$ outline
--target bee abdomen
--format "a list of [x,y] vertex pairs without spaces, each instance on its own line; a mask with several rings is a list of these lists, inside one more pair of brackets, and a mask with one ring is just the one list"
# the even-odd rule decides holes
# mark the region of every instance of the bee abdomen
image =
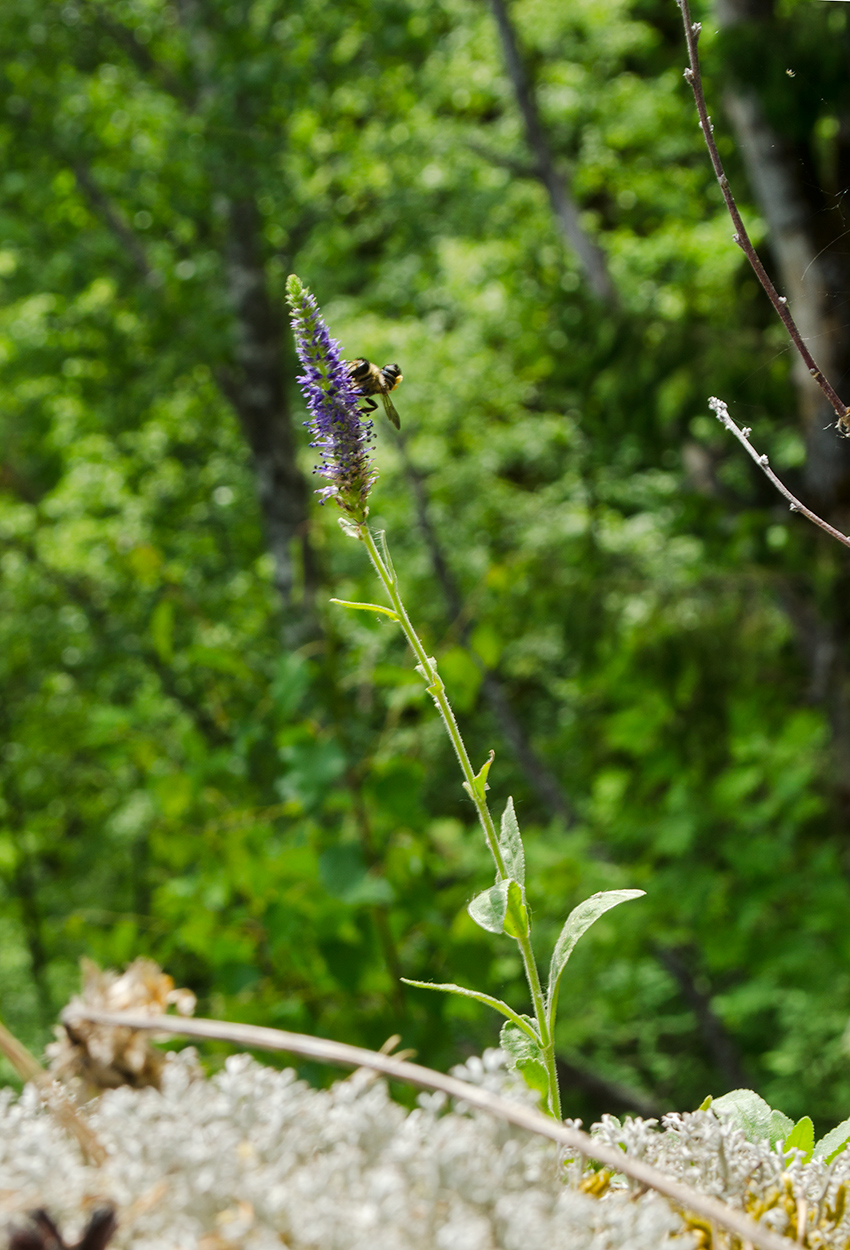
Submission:
[[403,375],[400,366],[396,363],[391,363],[382,367],[380,371],[385,384],[388,390],[393,390],[403,379]]

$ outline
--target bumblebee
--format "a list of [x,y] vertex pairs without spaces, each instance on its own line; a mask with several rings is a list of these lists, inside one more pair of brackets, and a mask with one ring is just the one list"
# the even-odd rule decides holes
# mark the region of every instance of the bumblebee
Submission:
[[389,393],[404,379],[399,365],[394,363],[385,365],[381,368],[364,358],[358,358],[346,363],[351,380],[357,391],[358,395],[364,399],[367,412],[377,410],[377,403],[369,397],[375,395],[379,396],[389,419],[396,429],[400,429],[400,418],[392,402],[389,398]]

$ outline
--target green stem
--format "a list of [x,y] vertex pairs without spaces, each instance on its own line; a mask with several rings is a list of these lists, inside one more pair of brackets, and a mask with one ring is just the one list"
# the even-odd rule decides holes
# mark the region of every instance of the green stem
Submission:
[[549,1027],[542,988],[529,934],[525,934],[517,938],[531,994],[540,1037],[540,1043],[549,1081],[549,1091],[548,1104],[550,1112],[559,1122],[562,1118],[560,1098],[554,1052],[554,1036]]
[[[421,673],[441,715],[454,748],[466,782],[466,788],[474,803],[488,845],[501,878],[507,878],[508,874],[493,820],[483,792],[476,783],[476,777],[434,660],[429,656],[411,623],[401,598],[397,578],[382,535],[383,557],[369,528],[363,523],[358,526],[359,536],[364,543],[378,575],[392,603],[400,625],[417,658]],[[529,933],[517,937],[532,998],[549,1085],[548,1109],[557,1120],[561,1120],[561,1108],[554,1054],[554,1039],[550,1031],[539,974],[534,957]]]
[[389,561],[385,562],[379,551],[373,535],[366,525],[359,525],[359,534],[366,547],[375,568],[390,598],[402,629],[416,656],[426,684],[443,719],[466,781],[466,787],[474,802],[486,840],[501,877],[508,877],[492,816],[484,798],[478,791],[472,766],[434,660],[428,656],[407,614],[400,595],[397,579]]

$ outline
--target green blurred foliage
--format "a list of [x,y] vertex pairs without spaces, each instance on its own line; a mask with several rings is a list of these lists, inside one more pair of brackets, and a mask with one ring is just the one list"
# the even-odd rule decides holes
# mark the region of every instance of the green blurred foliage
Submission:
[[[724,1085],[696,1014],[657,951],[684,951],[697,985],[737,1047],[750,1084],[794,1118],[809,1111],[824,1128],[850,1110],[850,1072],[842,1038],[850,1011],[850,900],[844,803],[835,780],[830,722],[799,657],[783,596],[801,588],[841,624],[840,555],[783,510],[707,415],[707,394],[733,399],[773,463],[793,473],[801,457],[784,341],[733,244],[685,88],[677,8],[660,0],[518,0],[512,8],[555,147],[608,257],[621,308],[607,313],[588,297],[540,186],[503,163],[525,160],[520,123],[489,9],[465,0],[162,3],[158,0],[5,0],[0,16],[6,58],[0,74],[0,671],[0,1014],[31,1046],[40,1047],[76,982],[80,955],[114,966],[145,952],[200,995],[203,1013],[316,1032],[376,1047],[395,1031],[437,1067],[495,1041],[497,1024],[483,1006],[402,987],[397,977],[459,981],[528,1009],[519,960],[511,944],[477,930],[464,906],[491,874],[446,738],[392,623],[324,603],[377,595],[363,550],[340,533],[331,509],[316,509],[313,534],[326,574],[321,606],[327,643],[286,654],[247,448],[217,381],[235,349],[224,220],[231,197],[249,196],[260,215],[265,277],[275,300],[291,267],[314,289],[347,353],[403,363],[397,407],[472,628],[468,639],[439,594],[396,442],[381,423],[372,521],[387,529],[411,614],[440,665],[476,766],[496,747],[490,786],[496,809],[513,793],[524,834],[541,962],[572,905],[600,888],[643,887],[647,898],[600,921],[572,959],[561,990],[561,1054],[668,1106],[691,1108]],[[567,830],[532,793],[481,696],[477,658],[498,672],[530,740],[561,782],[577,818]],[[705,26],[709,90],[719,96],[722,47]],[[796,6],[787,38],[811,38],[810,22],[836,21]],[[742,168],[723,133],[720,146],[743,190]],[[579,1094],[565,1090],[566,1114],[588,1111]]]

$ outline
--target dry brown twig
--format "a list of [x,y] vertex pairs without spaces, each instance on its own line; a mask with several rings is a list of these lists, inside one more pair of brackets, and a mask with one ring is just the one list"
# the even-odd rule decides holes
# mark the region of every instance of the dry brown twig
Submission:
[[850,547],[850,538],[825,521],[794,496],[769,466],[768,455],[759,454],[750,441],[751,431],[749,427],[740,428],[729,415],[727,404],[715,397],[711,397],[708,402],[720,422],[734,435],[757,465],[781,494],[788,500],[791,511],[800,513],[846,547]]
[[578,1129],[560,1123],[523,1104],[510,1101],[483,1088],[396,1057],[329,1040],[268,1028],[203,1019],[178,1020],[172,1016],[148,1017],[68,1007],[61,1017],[73,1026],[83,1020],[102,1025],[194,1038],[229,1042],[239,1046],[296,1054],[324,1063],[371,1070],[397,1081],[445,1094],[472,1107],[476,1107],[518,1127],[548,1138],[579,1155],[591,1158],[668,1198],[678,1208],[709,1220],[758,1250],[788,1250],[789,1240],[757,1223],[748,1215],[667,1176],[639,1159],[631,1158],[616,1147],[603,1145]]
[[713,128],[707,109],[701,76],[698,47],[701,24],[691,20],[689,0],[677,0],[682,13],[690,63],[683,73],[692,89],[699,117],[699,122],[725,203],[735,228],[733,239],[744,253],[813,379],[819,386],[837,415],[838,425],[844,434],[850,434],[850,409],[843,402],[832,385],[819,368],[801,335],[788,307],[786,298],[778,294],[751,241],[731,191],[713,135]]
[[0,1024],[0,1054],[4,1055],[22,1081],[31,1083],[37,1088],[46,1107],[51,1111],[63,1128],[75,1138],[83,1153],[93,1164],[101,1165],[106,1161],[107,1153],[98,1138],[74,1105],[70,1095],[17,1039],[10,1031]]

